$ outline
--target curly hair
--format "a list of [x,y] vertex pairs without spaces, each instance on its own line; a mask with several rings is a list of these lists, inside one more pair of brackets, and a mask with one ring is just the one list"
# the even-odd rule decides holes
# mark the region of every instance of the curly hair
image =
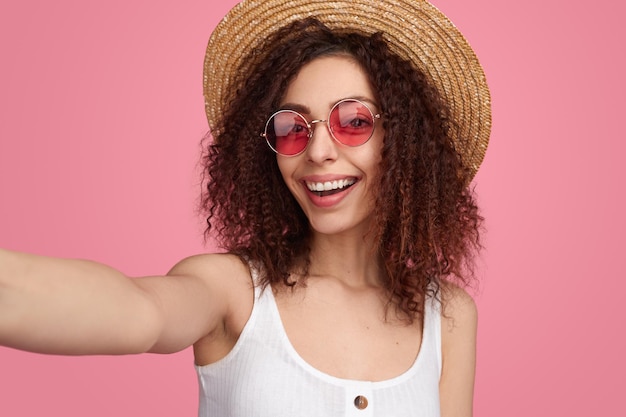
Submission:
[[282,179],[274,153],[260,136],[268,116],[276,110],[289,84],[304,65],[322,56],[345,55],[352,57],[367,74],[385,116],[383,120],[385,134],[377,187],[371,233],[384,264],[382,282],[389,295],[389,303],[410,322],[423,314],[425,297],[439,297],[443,281],[451,281],[468,286],[473,279],[473,257],[480,247],[479,234],[482,220],[469,185],[472,173],[464,166],[449,134],[454,121],[450,119],[446,103],[422,72],[390,50],[382,33],[367,35],[355,29],[332,30],[314,18],[307,18],[293,23],[279,30],[244,59],[245,70],[239,72],[227,99],[228,106],[212,130],[219,133],[207,147],[203,158],[205,187],[201,206],[207,216],[206,235],[213,234],[224,249],[262,267],[261,285],[275,284],[294,285],[293,274],[306,277],[309,266],[311,232],[308,220]]

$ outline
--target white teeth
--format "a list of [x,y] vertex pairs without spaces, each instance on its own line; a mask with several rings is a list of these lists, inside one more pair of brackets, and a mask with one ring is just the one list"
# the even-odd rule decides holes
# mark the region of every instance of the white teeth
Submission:
[[326,191],[330,191],[338,189],[342,189],[355,183],[356,180],[353,178],[348,179],[338,180],[331,181],[321,182],[306,182],[307,187],[310,191],[319,192]]

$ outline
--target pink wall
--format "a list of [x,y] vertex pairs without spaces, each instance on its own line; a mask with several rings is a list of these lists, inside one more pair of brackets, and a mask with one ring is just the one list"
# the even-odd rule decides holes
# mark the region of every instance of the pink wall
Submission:
[[[549,0],[519,2],[480,0],[433,0],[469,37],[484,65],[492,88],[494,111],[492,142],[476,183],[487,221],[482,286],[476,298],[480,309],[479,357],[476,393],[476,416],[555,416],[624,415],[621,398],[626,374],[623,297],[625,276],[620,263],[626,229],[624,193],[626,140],[622,125],[624,118],[624,6],[619,2],[580,2]],[[202,53],[211,29],[235,1],[134,1],[81,2],[36,0],[3,4],[0,13],[0,239],[1,247],[52,255],[96,258],[133,275],[164,273],[177,259],[202,250],[202,221],[193,212],[199,189],[196,170],[199,140],[206,131],[201,92]],[[191,351],[165,356],[63,358],[36,355],[0,348],[0,416],[64,415],[69,416],[195,416],[197,392]]]

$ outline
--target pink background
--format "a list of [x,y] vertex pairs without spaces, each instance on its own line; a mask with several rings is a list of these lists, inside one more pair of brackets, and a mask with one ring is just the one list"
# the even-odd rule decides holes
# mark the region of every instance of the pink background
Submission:
[[[505,1],[483,0],[433,0],[469,38],[482,61],[492,89],[494,122],[491,145],[475,183],[487,220],[486,249],[481,260],[482,283],[476,297],[480,312],[479,347],[475,410],[477,416],[555,416],[626,415],[622,398],[626,372],[623,299],[626,277],[621,264],[626,229],[624,192],[626,140],[625,129],[624,3],[553,0]],[[31,0],[4,2],[0,8],[0,247],[44,254],[98,259],[132,275],[161,274],[183,256],[204,251],[201,237],[203,222],[194,212],[199,191],[197,169],[199,140],[207,130],[201,92],[203,50],[212,28],[236,1],[143,1],[109,0],[105,2]],[[130,357],[49,357],[0,348],[0,416],[63,416],[195,416],[197,389],[190,350],[169,356],[145,355]]]

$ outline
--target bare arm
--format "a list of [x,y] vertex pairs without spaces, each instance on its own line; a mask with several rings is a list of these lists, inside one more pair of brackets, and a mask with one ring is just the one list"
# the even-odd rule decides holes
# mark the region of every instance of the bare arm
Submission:
[[471,417],[473,412],[473,398],[476,356],[477,309],[473,300],[462,288],[450,287],[444,293],[445,314],[442,318],[442,373],[440,381],[440,400],[442,417]]
[[217,255],[207,259],[208,255],[183,261],[167,276],[130,279],[112,268],[90,261],[51,258],[0,250],[0,345],[36,352],[73,355],[92,354],[121,354],[147,352],[171,352],[185,348],[215,329],[225,319],[228,299],[215,278],[199,277],[215,263],[215,270],[210,276],[217,277],[234,265]]

